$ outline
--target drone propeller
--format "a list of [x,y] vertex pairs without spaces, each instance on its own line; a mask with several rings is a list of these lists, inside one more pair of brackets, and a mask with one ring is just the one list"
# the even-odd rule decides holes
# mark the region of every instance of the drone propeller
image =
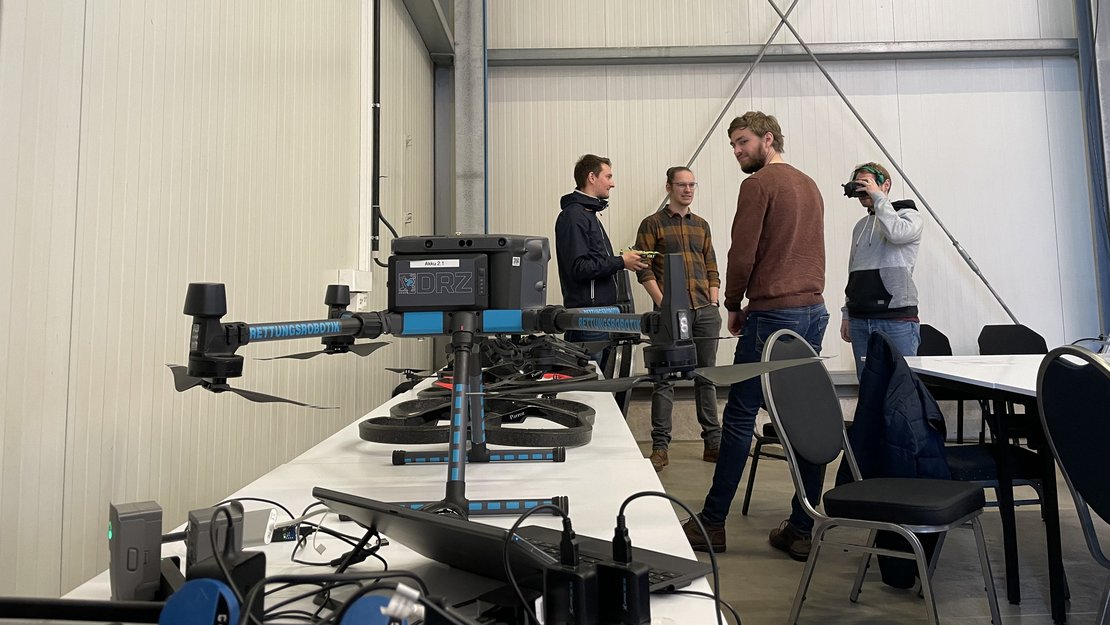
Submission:
[[213,393],[231,392],[251,401],[262,403],[288,403],[304,407],[326,410],[336,409],[339,407],[330,407],[318,406],[278,397],[244,389],[234,388],[225,383],[218,383],[202,378],[192,376],[187,373],[187,367],[180,365],[166,364],[173,374],[175,389],[180,392],[199,386]]
[[[488,394],[509,395],[532,395],[574,391],[621,392],[640,384],[655,381],[650,375],[639,375],[631,377],[564,382],[551,382],[508,388],[503,391],[489,391]],[[716,367],[706,367],[693,370],[695,375],[717,385],[727,385],[750,379],[769,372],[819,361],[818,357],[776,361],[745,363]]]
[[255,360],[265,361],[281,359],[292,359],[305,360],[322,354],[327,355],[341,354],[350,352],[363,357],[368,356],[381,348],[390,344],[387,342],[373,342],[369,343],[357,343],[338,349],[325,349],[266,358],[256,358]]
[[[647,343],[647,339],[643,337],[629,337],[616,339],[569,343],[572,345],[580,348],[589,353],[593,353],[601,350],[607,347],[628,343],[632,344]],[[690,340],[695,342],[700,341],[717,341],[740,338],[738,336],[731,336],[699,337],[695,337]]]

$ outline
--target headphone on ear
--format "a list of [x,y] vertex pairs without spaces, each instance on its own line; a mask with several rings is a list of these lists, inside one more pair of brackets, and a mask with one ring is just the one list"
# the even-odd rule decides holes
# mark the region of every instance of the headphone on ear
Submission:
[[865,172],[872,173],[875,178],[877,184],[881,186],[886,181],[886,177],[875,167],[869,164],[858,166],[853,172],[853,180],[856,173],[863,171]]

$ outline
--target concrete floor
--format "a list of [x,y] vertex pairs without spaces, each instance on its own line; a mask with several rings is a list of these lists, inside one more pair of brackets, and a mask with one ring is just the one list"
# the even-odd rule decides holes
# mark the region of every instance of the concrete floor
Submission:
[[[788,617],[803,565],[768,546],[767,533],[788,516],[793,488],[785,462],[764,459],[759,466],[749,516],[740,515],[743,483],[727,522],[727,551],[719,556],[721,596],[737,609],[745,625],[781,625]],[[862,625],[905,623],[926,623],[924,604],[914,591],[896,590],[882,584],[873,565],[857,604],[847,600],[860,555],[831,549],[821,555],[799,622]],[[1001,528],[997,512],[989,508],[982,516],[1003,622],[1025,625],[1050,625],[1044,533],[1037,506],[1024,506],[1017,509],[1022,599],[1020,606],[1006,602]],[[987,624],[990,620],[972,532],[956,530],[947,539],[933,580],[941,623]],[[1095,623],[1099,600],[1108,580],[1108,573],[1094,562],[1085,545],[1067,485],[1059,483],[1065,564],[1071,591],[1068,623],[1080,624]],[[675,439],[670,446],[670,464],[659,475],[666,490],[698,511],[711,480],[714,465],[701,461],[702,444],[699,439],[692,402],[677,399],[675,406]],[[629,412],[629,422],[646,456],[650,452],[649,401],[635,398]],[[1100,527],[1103,542],[1110,540],[1110,529]],[[968,425],[969,431],[978,432],[978,423]]]

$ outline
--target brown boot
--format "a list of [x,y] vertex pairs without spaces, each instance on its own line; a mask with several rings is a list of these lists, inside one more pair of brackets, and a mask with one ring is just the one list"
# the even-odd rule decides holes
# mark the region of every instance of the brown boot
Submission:
[[803,562],[807,561],[811,550],[811,537],[798,532],[789,521],[784,521],[778,528],[771,531],[769,537],[769,543],[775,548],[785,552],[793,559]]
[[706,542],[706,536],[702,534],[695,519],[692,517],[683,522],[682,527],[686,537],[694,551],[721,553],[726,552],[726,531],[724,525],[712,525],[702,521],[703,526],[708,534],[708,542]]
[[653,449],[649,459],[656,472],[660,472],[663,468],[669,464],[668,450],[655,448],[657,449]]
[[709,463],[715,463],[718,461],[720,453],[720,446],[712,447],[707,445],[704,447],[702,460]]

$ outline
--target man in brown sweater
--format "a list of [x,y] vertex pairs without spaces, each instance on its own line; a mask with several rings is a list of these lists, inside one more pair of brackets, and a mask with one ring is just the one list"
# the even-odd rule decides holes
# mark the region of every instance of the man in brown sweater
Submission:
[[[822,198],[813,179],[782,160],[784,141],[778,121],[772,116],[759,112],[749,112],[733,120],[727,134],[743,173],[752,174],[741,183],[733,225],[725,281],[724,307],[728,310],[728,331],[740,336],[734,357],[734,363],[758,362],[768,336],[785,327],[798,333],[820,352],[829,316],[823,301],[825,266]],[[699,515],[711,538],[708,545],[691,518],[683,526],[694,550],[725,551],[725,521],[749,455],[756,415],[762,403],[761,383],[758,378],[732,385],[722,417],[723,436],[713,481]],[[809,554],[809,533],[813,523],[794,498],[791,518],[771,533],[771,544],[803,562]],[[821,476],[815,467],[803,468],[808,498],[815,503],[820,496]]]

